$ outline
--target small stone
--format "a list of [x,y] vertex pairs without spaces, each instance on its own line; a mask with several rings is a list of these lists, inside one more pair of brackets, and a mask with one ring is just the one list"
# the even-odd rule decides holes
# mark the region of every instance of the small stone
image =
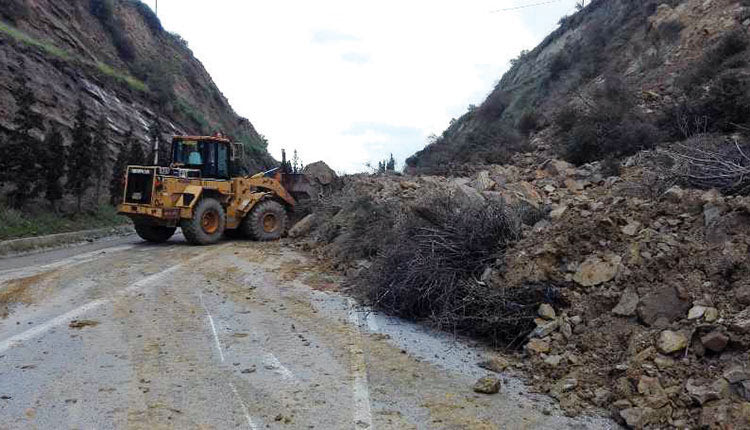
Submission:
[[673,186],[664,193],[664,197],[668,200],[675,203],[680,203],[684,196],[684,191],[678,186]]
[[602,256],[593,255],[588,257],[581,265],[578,270],[573,276],[573,280],[580,285],[585,286],[594,286],[599,285],[614,279],[620,269],[620,265],[623,258],[615,254],[609,253]]
[[612,407],[617,410],[622,410],[630,408],[633,406],[631,402],[627,399],[620,399],[613,402],[612,403]]
[[510,364],[506,359],[498,356],[494,356],[487,360],[479,363],[478,365],[483,368],[489,370],[493,372],[500,373],[504,371]]
[[723,377],[731,384],[739,383],[746,380],[750,380],[750,373],[744,367],[740,366],[735,366],[724,372]]
[[635,236],[638,232],[641,226],[641,223],[637,221],[632,221],[634,222],[631,222],[627,225],[621,228],[622,233],[629,236]]
[[544,353],[548,353],[550,350],[550,346],[548,341],[540,339],[530,339],[526,346],[526,349],[532,352],[539,354]]
[[603,387],[598,387],[594,392],[594,404],[601,407],[605,406],[610,400],[612,396],[611,391]]
[[539,325],[530,335],[531,337],[542,338],[546,337],[558,330],[560,324],[558,320],[552,320],[554,321],[549,321],[542,325]]
[[400,187],[405,190],[412,190],[419,189],[420,185],[414,182],[410,181],[401,181],[399,184]]
[[486,376],[479,379],[475,384],[473,388],[474,392],[485,394],[495,394],[499,392],[501,385],[501,383],[499,379],[493,376]]
[[702,306],[693,306],[688,312],[688,319],[690,320],[694,320],[702,318],[704,316],[706,309],[706,307]]
[[682,350],[686,348],[688,343],[687,337],[682,333],[666,330],[661,332],[660,336],[657,343],[657,347],[659,351],[665,354],[671,354]]
[[719,331],[714,331],[701,337],[701,342],[704,347],[709,350],[717,353],[723,351],[726,347],[729,341],[729,337],[723,333]]
[[705,311],[704,316],[704,320],[709,323],[712,323],[718,320],[719,314],[718,309],[717,309],[713,307],[707,307]]
[[660,383],[657,377],[641,376],[637,387],[640,394],[646,397],[646,403],[650,408],[658,409],[666,405],[669,401],[668,397]]
[[556,367],[559,365],[563,358],[561,355],[550,355],[544,360],[545,364],[550,365],[548,366]]
[[556,385],[559,391],[563,393],[566,392],[570,391],[574,389],[578,386],[578,380],[575,378],[565,378],[557,383]]
[[713,225],[718,221],[721,216],[721,208],[709,203],[704,206],[703,214],[704,216],[704,223],[707,228]]
[[634,289],[629,288],[622,294],[618,303],[612,311],[615,315],[621,316],[628,317],[634,316],[640,299],[637,293]]
[[750,307],[749,307],[738,313],[733,317],[729,328],[735,332],[744,334],[746,333],[750,333]]
[[582,317],[578,315],[577,315],[570,318],[570,322],[575,326],[579,325],[582,321]]
[[750,380],[745,380],[732,385],[732,388],[734,392],[745,400],[750,400]]
[[712,203],[721,202],[723,199],[721,192],[718,189],[714,188],[704,192],[701,196],[701,200],[705,203]]
[[556,318],[556,313],[554,309],[551,305],[545,303],[540,305],[538,311],[538,315],[547,320],[552,320]]
[[561,218],[564,213],[566,212],[568,207],[565,205],[563,205],[558,207],[550,212],[549,217],[553,219],[557,219]]
[[557,189],[554,186],[550,185],[546,185],[543,189],[548,193],[552,193]]
[[701,405],[713,400],[721,399],[728,391],[728,383],[724,378],[719,379],[710,385],[702,384],[698,381],[692,378],[689,378],[686,384],[686,390],[692,399]]
[[573,334],[572,325],[566,322],[561,325],[560,330],[561,334],[567,339],[571,338]]
[[670,368],[674,366],[676,361],[672,358],[661,354],[657,354],[654,359],[654,362],[660,370],[662,370]]
[[642,428],[646,424],[646,420],[647,412],[644,408],[637,407],[635,408],[631,408],[625,409],[620,411],[620,417],[624,420],[628,427],[633,428]]
[[565,186],[571,191],[576,192],[582,191],[585,187],[586,185],[586,181],[577,180],[570,178],[569,178],[564,181]]

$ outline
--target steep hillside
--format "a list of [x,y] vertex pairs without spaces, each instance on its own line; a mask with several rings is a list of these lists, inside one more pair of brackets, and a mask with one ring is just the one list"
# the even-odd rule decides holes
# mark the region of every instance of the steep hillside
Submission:
[[532,51],[521,53],[482,105],[474,108],[451,124],[443,134],[406,162],[416,172],[450,173],[452,163],[507,163],[514,153],[535,151],[546,156],[557,155],[577,164],[603,159],[612,161],[657,144],[683,140],[695,134],[712,133],[723,135],[747,131],[750,107],[748,55],[750,18],[750,2],[734,0],[593,0],[579,12],[560,21],[560,27]]
[[152,133],[160,134],[163,142],[174,134],[211,134],[219,130],[245,144],[248,168],[254,172],[275,163],[266,151],[266,143],[247,119],[238,117],[202,65],[194,56],[183,39],[164,30],[159,20],[148,7],[137,0],[73,0],[64,2],[48,0],[9,0],[0,3],[0,64],[4,71],[0,76],[0,132],[14,130],[13,120],[17,107],[16,95],[19,77],[25,76],[36,100],[30,109],[42,115],[43,121],[32,130],[40,135],[55,126],[60,126],[67,145],[72,139],[71,131],[79,101],[83,104],[92,127],[102,116],[106,125],[105,137],[109,142],[108,161],[113,162],[131,127],[134,135],[147,152]]

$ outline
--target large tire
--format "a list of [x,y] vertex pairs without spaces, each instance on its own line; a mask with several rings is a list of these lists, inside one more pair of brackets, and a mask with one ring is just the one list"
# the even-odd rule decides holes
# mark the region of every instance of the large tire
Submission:
[[225,230],[226,222],[226,216],[224,208],[216,199],[210,198],[204,198],[199,201],[195,207],[192,219],[183,219],[181,222],[181,228],[184,235],[188,242],[195,245],[205,245],[217,243],[222,237]]
[[260,241],[271,241],[280,239],[287,227],[287,213],[285,208],[278,202],[271,200],[265,200],[256,205],[244,219],[241,225],[241,228],[247,237]]
[[176,230],[176,227],[169,227],[138,223],[135,223],[135,229],[137,234],[144,240],[155,243],[163,243],[170,239],[174,234]]

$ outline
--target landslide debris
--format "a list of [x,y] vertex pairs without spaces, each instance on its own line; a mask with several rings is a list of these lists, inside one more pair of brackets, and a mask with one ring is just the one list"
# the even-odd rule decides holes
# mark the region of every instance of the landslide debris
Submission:
[[[511,367],[525,371],[533,387],[558,399],[563,410],[570,415],[604,412],[632,428],[742,428],[750,426],[750,380],[747,361],[750,337],[750,197],[689,188],[667,175],[658,152],[643,152],[626,160],[618,176],[605,175],[599,161],[576,167],[565,162],[528,155],[514,157],[514,165],[464,166],[463,176],[354,175],[335,180],[336,191],[317,203],[309,232],[296,242],[348,276],[350,288],[383,310],[482,338],[499,347]],[[487,362],[482,365],[500,372],[509,364]],[[491,228],[496,217],[502,220],[499,235]]]

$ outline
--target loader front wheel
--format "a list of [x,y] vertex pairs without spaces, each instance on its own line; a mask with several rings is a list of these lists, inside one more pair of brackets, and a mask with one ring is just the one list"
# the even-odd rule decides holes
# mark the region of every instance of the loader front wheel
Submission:
[[170,239],[176,231],[176,227],[169,227],[146,224],[135,223],[134,227],[138,236],[147,241],[155,243],[163,243]]
[[245,218],[241,227],[246,235],[254,240],[263,241],[271,241],[279,239],[285,231],[287,226],[287,216],[286,209],[278,202],[271,200],[268,200],[258,203]]
[[210,198],[203,198],[195,207],[192,219],[182,219],[181,224],[182,232],[189,243],[196,245],[203,245],[214,244],[220,240],[224,232],[226,224],[226,216],[224,208],[216,199]]

